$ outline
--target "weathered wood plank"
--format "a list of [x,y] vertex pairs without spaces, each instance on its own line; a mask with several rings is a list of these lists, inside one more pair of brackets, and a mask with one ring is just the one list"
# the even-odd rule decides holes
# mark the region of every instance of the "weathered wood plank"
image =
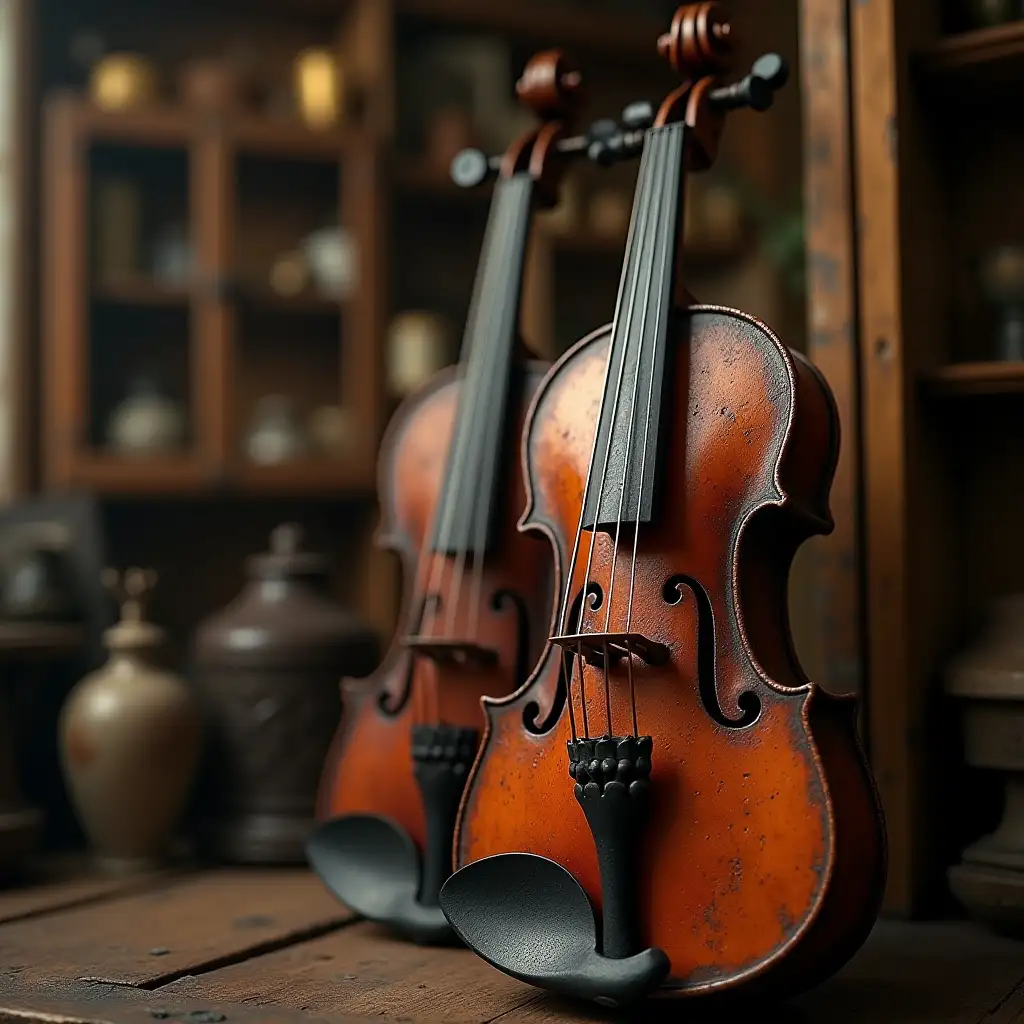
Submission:
[[[439,1021],[515,1024],[590,1024],[609,1019],[606,1011],[537,993],[497,972],[464,950],[428,950],[392,940],[370,925],[361,924],[334,934],[196,977],[186,977],[160,990],[170,998],[237,1002],[260,1007],[304,1008],[314,1013],[345,1013],[405,1020],[417,1024]],[[744,1024],[752,1020],[851,1024],[1009,1024],[1014,988],[1024,977],[1024,944],[995,936],[977,926],[964,923],[922,925],[882,921],[866,945],[841,974],[813,992],[780,1006],[752,1005],[686,1007],[686,1020]],[[678,1024],[681,1004],[666,998],[614,1018],[620,1023]]]
[[31,876],[8,889],[0,890],[0,924],[6,923],[126,894],[144,891],[162,883],[172,876],[171,871],[158,871],[127,877],[112,877],[88,869],[80,862],[59,861],[44,866]]
[[808,301],[808,354],[827,379],[834,395],[840,420],[841,448],[830,499],[836,528],[829,538],[814,538],[816,608],[825,675],[817,681],[832,693],[864,692],[863,663],[862,580],[860,570],[860,479],[859,364],[856,311],[854,220],[849,105],[850,91],[847,28],[847,0],[801,0],[801,55],[804,144],[804,190],[806,225]]
[[222,870],[163,884],[155,890],[0,926],[0,966],[18,971],[25,980],[85,979],[126,985],[151,986],[335,929],[352,918],[333,898],[308,871],[240,871]]
[[[74,983],[26,987],[16,976],[0,975],[0,1024],[157,1024],[222,1024],[327,1024],[327,1019],[295,1010],[264,1010],[232,1004],[175,1000],[143,990],[106,984]],[[330,1024],[365,1024],[366,1019],[331,1015]],[[382,1018],[375,1018],[375,1024],[389,1024]]]
[[514,1011],[537,997],[535,990],[496,971],[467,950],[426,948],[395,939],[370,924],[364,922],[312,941],[230,966],[200,977],[184,977],[160,991],[176,998],[213,999],[266,1007],[304,1008],[312,1012],[378,1016],[416,1022],[446,1021],[450,1024],[480,1024]]

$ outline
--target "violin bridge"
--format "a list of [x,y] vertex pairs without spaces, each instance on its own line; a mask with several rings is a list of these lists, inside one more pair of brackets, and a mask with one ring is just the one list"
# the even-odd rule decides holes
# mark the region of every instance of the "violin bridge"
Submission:
[[631,656],[636,657],[648,665],[656,666],[665,664],[669,660],[670,652],[667,646],[647,638],[640,633],[591,633],[557,636],[550,637],[551,643],[562,647],[571,653],[581,654],[588,664],[603,665],[606,654],[610,662],[614,663]]
[[442,639],[415,635],[406,637],[403,642],[406,647],[444,667],[483,669],[493,667],[499,660],[497,650],[467,641]]

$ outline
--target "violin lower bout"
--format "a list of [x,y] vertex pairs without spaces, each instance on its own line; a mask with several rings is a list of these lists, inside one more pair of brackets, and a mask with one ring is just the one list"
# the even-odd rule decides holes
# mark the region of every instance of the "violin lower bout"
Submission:
[[[786,992],[805,988],[836,970],[861,945],[877,915],[885,879],[885,840],[880,805],[857,735],[853,700],[829,696],[805,679],[792,649],[786,608],[789,564],[804,538],[830,529],[827,498],[837,451],[835,410],[827,387],[810,365],[792,356],[762,324],[734,311],[695,306],[684,319],[676,343],[670,437],[663,455],[671,465],[658,521],[641,529],[634,566],[631,532],[616,546],[612,534],[585,532],[568,593],[578,602],[589,585],[601,590],[595,607],[584,607],[581,633],[622,630],[628,614],[631,629],[666,647],[669,661],[662,666],[633,664],[634,704],[624,663],[613,665],[606,690],[600,667],[587,666],[583,698],[576,663],[570,688],[576,729],[583,732],[584,709],[590,735],[631,733],[634,705],[639,733],[653,737],[649,808],[637,834],[634,887],[642,946],[660,947],[672,962],[667,988],[692,997],[752,988]],[[455,852],[458,867],[503,852],[526,852],[552,859],[581,883],[600,919],[602,888],[594,842],[568,773],[569,712],[560,652],[551,647],[532,680],[512,698],[486,701],[488,728],[464,798]],[[569,569],[602,390],[609,342],[606,330],[583,341],[551,371],[526,431],[529,501],[523,528],[545,533],[553,544],[562,580]],[[556,713],[554,728],[538,736],[523,724]],[[752,722],[743,718],[752,698],[759,708]]]

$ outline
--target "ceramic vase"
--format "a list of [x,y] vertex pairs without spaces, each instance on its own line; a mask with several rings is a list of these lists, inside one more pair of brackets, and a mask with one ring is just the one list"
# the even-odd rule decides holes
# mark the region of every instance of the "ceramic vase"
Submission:
[[966,652],[951,663],[946,675],[946,691],[958,701],[962,715],[965,759],[971,766],[1000,774],[1005,796],[1003,816],[996,830],[964,849],[961,862],[950,869],[949,880],[954,895],[975,916],[1005,931],[1024,934],[1024,736],[1024,593],[1002,599],[993,606],[986,629]]
[[196,771],[201,741],[201,716],[198,703],[184,681],[154,664],[155,653],[164,640],[163,630],[143,618],[143,601],[157,581],[152,570],[129,569],[123,575],[107,569],[103,581],[122,601],[121,621],[103,635],[110,659],[99,669],[83,678],[72,691],[60,714],[60,755],[73,804],[101,865],[116,872],[146,869],[166,859]]
[[195,648],[197,678],[210,723],[209,773],[202,790],[211,799],[202,833],[209,851],[224,861],[250,863],[304,863],[305,843],[313,827],[317,785],[340,714],[340,679],[369,673],[377,659],[375,634],[329,597],[329,564],[323,556],[305,549],[300,527],[285,523],[272,532],[269,551],[249,560],[247,585],[230,605],[210,618],[198,629]]
[[132,382],[127,396],[113,412],[107,427],[107,436],[112,447],[121,455],[143,456],[175,450],[183,446],[186,429],[186,419],[183,409],[178,403],[162,394],[155,380],[147,376],[140,376]]

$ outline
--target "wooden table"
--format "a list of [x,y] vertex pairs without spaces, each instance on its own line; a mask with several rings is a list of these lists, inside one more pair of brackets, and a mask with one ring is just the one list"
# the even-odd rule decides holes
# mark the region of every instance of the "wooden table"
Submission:
[[[609,1019],[600,1011],[554,999],[502,975],[465,950],[421,948],[393,940],[368,923],[354,921],[306,871],[217,871],[163,873],[119,881],[86,876],[45,879],[34,885],[0,893],[0,1023],[87,1024],[246,1024],[259,1021],[306,1024],[318,1021],[435,1022],[501,1022],[505,1024],[548,1024]],[[881,923],[868,944],[843,973],[819,989],[784,1006],[722,1009],[686,1020],[882,1024],[887,1022],[1001,1024],[1024,1020],[1024,944],[999,938],[965,922],[919,925]],[[661,1002],[636,1013],[631,1019],[654,1022],[683,1020],[678,1005]]]

